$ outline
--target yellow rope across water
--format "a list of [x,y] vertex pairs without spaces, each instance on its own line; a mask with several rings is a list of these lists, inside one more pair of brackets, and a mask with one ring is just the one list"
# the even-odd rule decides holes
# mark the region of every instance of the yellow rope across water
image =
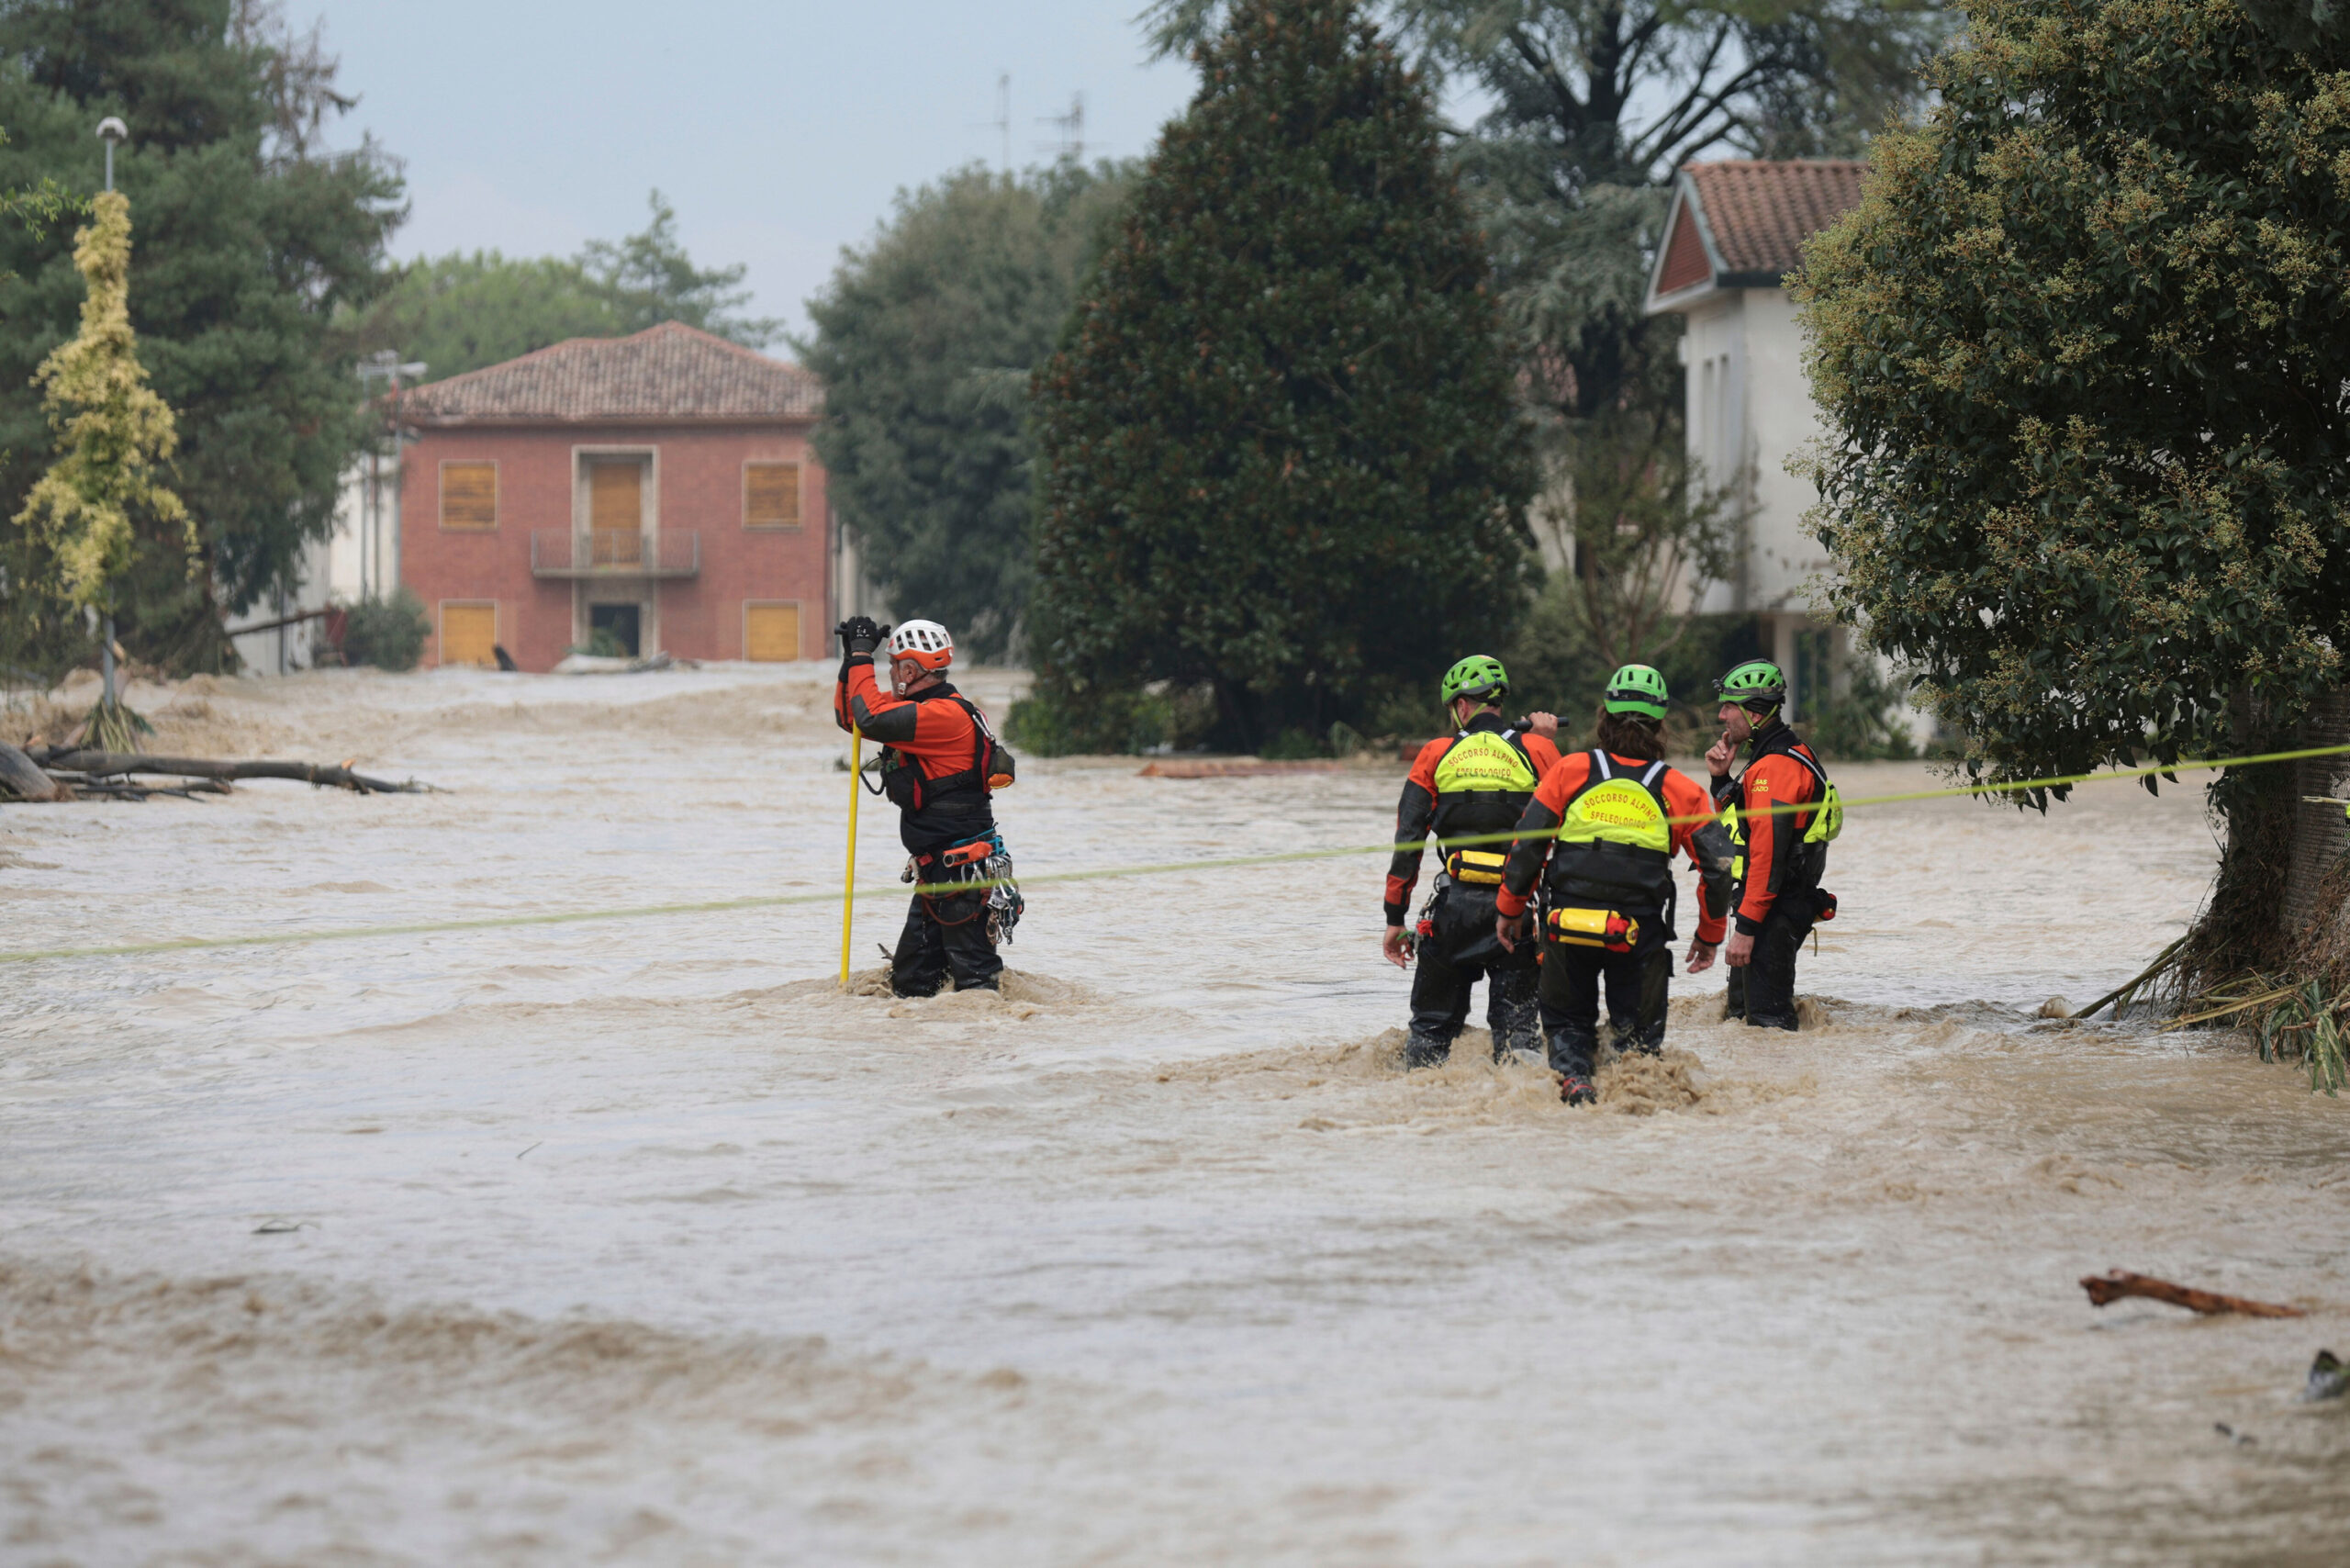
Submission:
[[[282,946],[623,920],[666,918],[830,902],[834,898],[902,897],[907,890],[901,885],[850,889],[845,895],[825,891],[565,912],[532,913],[476,918],[173,939],[96,946],[0,951],[0,963],[140,956],[194,951]],[[1952,798],[2006,794],[2350,754],[2350,744],[2232,757],[2184,760],[2133,768],[1848,798],[1841,803],[1848,810]],[[1163,862],[1038,874],[1019,879],[1024,887],[1252,868],[1379,854],[1422,846],[1410,842],[1375,844]],[[1434,841],[1439,849],[1515,840],[1519,834],[1506,831]],[[922,884],[913,890],[940,895],[985,890],[991,882]],[[1788,814],[1811,809],[1808,804],[1784,804],[1757,814]],[[1707,816],[1670,819],[1677,823],[1714,820]]]

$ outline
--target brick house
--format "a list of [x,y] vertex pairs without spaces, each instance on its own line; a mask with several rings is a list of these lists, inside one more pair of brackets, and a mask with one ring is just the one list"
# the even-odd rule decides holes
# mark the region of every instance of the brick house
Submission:
[[432,622],[426,663],[489,665],[501,646],[523,670],[543,671],[598,637],[631,654],[723,660],[785,660],[821,656],[832,620],[825,482],[807,441],[822,399],[809,372],[674,321],[621,339],[579,339],[403,393],[401,415],[420,434],[402,457],[399,579],[423,600]]

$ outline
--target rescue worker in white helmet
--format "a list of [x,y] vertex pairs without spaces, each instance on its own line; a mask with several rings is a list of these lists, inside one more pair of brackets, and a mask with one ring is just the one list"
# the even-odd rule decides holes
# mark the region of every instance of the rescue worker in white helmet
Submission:
[[[1548,712],[1530,715],[1530,734],[1504,722],[1497,705],[1510,689],[1504,666],[1486,655],[1460,659],[1445,676],[1439,692],[1458,732],[1424,745],[1403,789],[1383,907],[1385,956],[1401,968],[1418,957],[1404,1065],[1414,1069],[1445,1062],[1466,1021],[1473,983],[1484,978],[1494,1060],[1504,1061],[1512,1049],[1540,1049],[1536,950],[1508,951],[1494,937],[1495,902],[1509,843],[1499,836],[1453,846],[1454,837],[1506,834],[1514,829],[1542,775],[1560,761],[1552,741],[1557,722]],[[1424,838],[1433,831],[1443,857],[1430,899],[1416,923],[1416,939],[1406,936],[1404,924],[1422,857]]]
[[1697,930],[1688,956],[1689,973],[1709,969],[1725,928],[1734,849],[1702,786],[1662,761],[1662,722],[1667,712],[1667,683],[1652,666],[1628,664],[1611,676],[1599,716],[1597,746],[1566,757],[1546,775],[1519,822],[1498,898],[1496,936],[1511,947],[1525,938],[1525,912],[1539,884],[1542,958],[1539,1000],[1550,1069],[1560,1076],[1561,1099],[1570,1105],[1594,1102],[1598,1004],[1604,981],[1615,1048],[1660,1054],[1665,1032],[1676,891],[1670,861],[1676,848],[1698,867],[1703,886]]
[[[1723,958],[1729,969],[1726,1016],[1743,1019],[1750,1026],[1797,1030],[1795,986],[1797,956],[1815,923],[1835,918],[1837,900],[1821,887],[1829,844],[1841,831],[1842,814],[1840,795],[1812,749],[1781,718],[1788,689],[1785,675],[1774,662],[1754,660],[1738,666],[1717,682],[1722,737],[1707,754],[1712,795],[1739,841],[1740,856],[1733,931]],[[1746,747],[1747,764],[1735,778],[1729,770],[1741,743]]]
[[[933,995],[950,974],[956,990],[1000,989],[1001,943],[1008,940],[1024,907],[992,814],[991,794],[1013,781],[1014,759],[997,741],[983,712],[945,678],[954,659],[951,635],[938,622],[912,619],[892,630],[859,615],[835,628],[845,652],[834,695],[836,721],[881,744],[878,790],[901,811],[901,837],[910,857],[904,879],[917,884],[892,960],[892,990],[898,996]],[[885,646],[891,677],[891,693],[883,695],[874,675],[876,650]]]

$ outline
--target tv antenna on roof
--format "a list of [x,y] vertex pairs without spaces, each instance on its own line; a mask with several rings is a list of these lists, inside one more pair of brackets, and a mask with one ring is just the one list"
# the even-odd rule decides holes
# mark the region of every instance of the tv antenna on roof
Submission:
[[1084,151],[1084,126],[1085,115],[1084,94],[1080,91],[1073,94],[1069,110],[1063,115],[1040,118],[1036,123],[1051,125],[1060,128],[1061,137],[1058,143],[1038,143],[1039,150],[1056,152],[1057,156],[1082,161]]
[[1011,173],[1011,140],[1012,119],[1010,110],[1010,93],[1011,78],[1008,72],[1000,72],[997,84],[997,113],[991,120],[982,123],[996,129],[1000,139],[1002,170],[1007,174]]

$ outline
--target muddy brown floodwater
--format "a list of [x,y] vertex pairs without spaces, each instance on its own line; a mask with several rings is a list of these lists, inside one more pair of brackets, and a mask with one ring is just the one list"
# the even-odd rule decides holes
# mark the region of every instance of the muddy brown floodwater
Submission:
[[[1475,1059],[1405,1078],[1388,1057],[1409,981],[1378,959],[1379,857],[1035,887],[1005,994],[904,1002],[836,992],[837,910],[828,906],[8,966],[0,998],[0,1562],[62,1563],[2340,1563],[2350,1548],[2350,1409],[2293,1401],[2315,1350],[2350,1350],[2350,1111],[2221,1036],[2041,1023],[2052,993],[2083,1002],[2133,972],[2192,915],[2215,854],[2197,791],[2100,786],[2044,819],[1960,801],[1854,811],[1831,865],[1843,912],[1802,970],[1815,1026],[1795,1036],[1721,1026],[1718,973],[1679,984],[1667,1063],[1614,1080],[1599,1110],[1562,1110],[1541,1072]],[[0,902],[12,948],[818,891],[837,881],[845,790],[821,669],[717,668],[623,678],[335,675],[145,696],[174,734],[426,777],[450,793],[364,799],[260,783],[222,801],[0,810]],[[1139,778],[1129,760],[1029,764],[1001,815],[1024,873],[1379,840],[1401,770],[1199,782]],[[2145,1301],[2090,1309],[2075,1281],[2114,1265],[2311,1309],[2296,1321],[2204,1320]],[[1931,783],[1921,767],[1843,768],[1852,794]],[[865,812],[869,880],[895,874],[890,814]],[[895,934],[896,898],[862,906],[858,965]]]

